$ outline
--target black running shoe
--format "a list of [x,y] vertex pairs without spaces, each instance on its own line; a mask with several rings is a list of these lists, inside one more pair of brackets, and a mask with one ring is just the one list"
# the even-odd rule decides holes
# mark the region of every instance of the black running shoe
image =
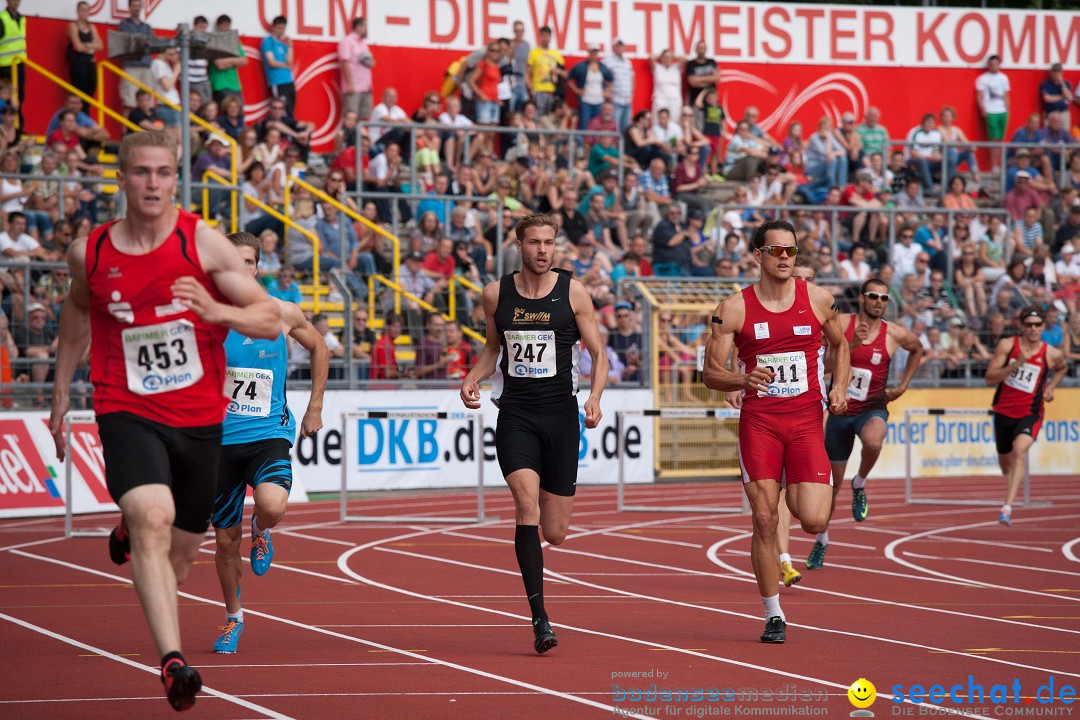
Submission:
[[558,645],[558,641],[553,631],[549,622],[546,620],[533,619],[533,623],[535,639],[533,645],[536,652],[542,654]]
[[130,560],[131,550],[130,537],[127,531],[126,523],[122,515],[121,519],[117,526],[112,530],[109,536],[109,554],[112,562],[118,565],[122,565]]
[[868,500],[865,488],[852,488],[852,507],[853,517],[856,522],[863,522],[868,516]]
[[761,636],[761,642],[773,644],[783,644],[786,639],[786,622],[778,616],[769,619]]
[[173,658],[162,668],[161,677],[166,693],[167,699],[175,711],[184,711],[195,705],[196,695],[202,688],[201,677],[196,669],[187,665],[184,661],[178,658]]

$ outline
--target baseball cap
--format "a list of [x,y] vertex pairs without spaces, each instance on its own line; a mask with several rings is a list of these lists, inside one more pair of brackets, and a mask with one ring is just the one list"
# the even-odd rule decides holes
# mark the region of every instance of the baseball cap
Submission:
[[207,146],[216,143],[227,146],[228,144],[226,140],[220,136],[215,134],[211,134],[207,140]]
[[1044,311],[1038,306],[1034,305],[1030,305],[1025,307],[1021,310],[1018,318],[1021,322],[1025,319],[1031,317],[1036,317],[1041,320],[1045,320]]
[[406,256],[405,260],[411,260],[422,261],[424,258],[424,254],[418,251],[413,251]]
[[1021,148],[1016,151],[1015,155],[1018,157],[1030,157],[1030,150],[1027,148]]
[[1075,252],[1075,246],[1070,242],[1066,242],[1061,248],[1060,252],[1063,254],[1071,254]]
[[633,311],[633,306],[630,302],[622,301],[615,304],[614,310],[618,311],[622,310]]
[[1023,170],[1019,170],[1015,175],[1015,179],[1031,179],[1032,175],[1028,172]]
[[735,210],[729,210],[722,216],[722,220],[729,223],[735,228],[743,228],[743,222],[739,212]]
[[599,43],[593,42],[589,42],[586,46],[587,51],[598,51],[601,49]]
[[850,112],[846,112],[842,114],[841,119],[844,122],[854,122],[855,118],[854,114]]
[[26,310],[27,314],[39,311],[43,312],[47,311],[44,305],[40,303],[33,303],[28,306]]

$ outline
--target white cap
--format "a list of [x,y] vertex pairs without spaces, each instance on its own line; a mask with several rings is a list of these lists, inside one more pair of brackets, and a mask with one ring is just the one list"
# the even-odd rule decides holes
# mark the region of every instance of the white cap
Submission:
[[1075,246],[1070,242],[1065,242],[1060,251],[1063,254],[1071,254],[1075,252]]
[[743,227],[743,222],[740,213],[735,210],[728,210],[722,217],[722,221],[729,223],[735,228],[740,229]]

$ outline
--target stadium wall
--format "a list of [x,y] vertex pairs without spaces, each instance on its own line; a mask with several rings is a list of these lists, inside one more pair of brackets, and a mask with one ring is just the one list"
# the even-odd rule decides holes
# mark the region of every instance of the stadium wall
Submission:
[[[1022,124],[1026,113],[1039,107],[1037,89],[1050,63],[1061,61],[1068,70],[1080,67],[1080,14],[1063,12],[719,2],[693,0],[405,0],[396,3],[361,0],[257,0],[199,9],[178,0],[145,0],[147,22],[164,34],[201,11],[211,19],[221,10],[231,14],[251,62],[241,71],[249,119],[258,120],[266,111],[266,91],[257,49],[274,15],[289,17],[289,35],[296,39],[296,74],[302,117],[316,122],[315,149],[330,149],[339,111],[336,43],[354,16],[366,15],[376,63],[375,94],[391,84],[399,89],[400,104],[411,112],[425,91],[439,88],[447,65],[492,37],[510,37],[514,20],[525,22],[527,39],[535,45],[536,29],[546,24],[554,29],[553,46],[565,54],[569,66],[583,57],[588,42],[599,42],[607,50],[616,36],[624,39],[638,76],[634,108],[649,106],[652,78],[645,58],[666,48],[690,57],[695,41],[704,39],[723,70],[722,99],[731,125],[749,103],[761,108],[760,125],[780,137],[792,120],[802,120],[806,137],[812,133],[818,117],[852,111],[860,121],[867,106],[877,105],[894,138],[905,135],[923,114],[951,104],[972,139],[985,139],[972,88],[989,54],[1000,54],[1012,84],[1010,130]],[[74,16],[74,0],[37,0],[22,9],[29,15],[30,58],[66,78],[66,22]],[[62,92],[33,76],[32,101],[27,105],[30,128],[40,132],[62,100]],[[103,33],[126,15],[127,0],[92,0],[91,16]],[[107,79],[107,98],[116,103],[115,81]]]
[[[463,419],[415,421],[356,421],[343,459],[341,444],[341,412],[360,410],[436,410],[462,412],[457,392],[451,391],[355,391],[326,393],[323,415],[325,426],[316,437],[298,441],[293,450],[296,500],[303,497],[302,491],[335,491],[340,488],[341,462],[348,463],[351,488],[380,489],[475,486],[476,472],[473,437]],[[63,514],[64,464],[57,461],[45,413],[0,413],[0,518]],[[918,427],[912,434],[916,475],[928,477],[998,475],[991,416],[918,417]],[[1058,388],[1055,401],[1048,404],[1042,432],[1031,453],[1031,474],[1080,476],[1080,421],[1074,408],[1080,406],[1080,388]],[[911,390],[891,405],[886,442],[874,474],[878,478],[903,478],[906,434],[902,429],[905,408],[989,408],[992,389]],[[604,394],[602,426],[581,432],[579,484],[615,483],[615,411],[652,406],[651,391],[613,389]],[[72,458],[74,511],[94,512],[113,508],[105,488],[100,446],[94,424],[76,424],[73,428]],[[653,481],[653,419],[630,417],[624,430],[628,453],[625,466],[628,482],[644,483]],[[484,399],[485,484],[498,489],[503,486],[494,451],[495,408]],[[289,400],[294,412],[302,412],[308,399],[305,391],[290,391]],[[854,473],[859,451],[857,443],[847,475]]]

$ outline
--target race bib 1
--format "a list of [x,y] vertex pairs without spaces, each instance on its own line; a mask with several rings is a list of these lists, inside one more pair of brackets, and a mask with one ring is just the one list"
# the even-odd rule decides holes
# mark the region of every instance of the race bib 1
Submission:
[[872,377],[872,372],[862,368],[851,367],[851,378],[847,390],[848,397],[857,401],[867,401],[869,387]]
[[272,370],[253,368],[230,367],[226,367],[224,393],[229,400],[227,412],[234,415],[265,417],[270,415],[274,375]]
[[1013,371],[1004,381],[1007,386],[1027,394],[1031,394],[1035,392],[1035,387],[1041,371],[1041,366],[1028,363],[1024,363]]
[[510,376],[522,378],[542,378],[553,377],[556,373],[555,342],[555,332],[550,330],[534,331],[516,331],[508,330],[504,332],[508,358],[508,372]]
[[766,368],[775,374],[766,392],[758,391],[758,397],[794,397],[808,391],[807,370],[805,355],[802,351],[787,353],[765,354],[757,354],[756,361],[757,366]]
[[204,376],[197,345],[194,325],[190,321],[177,320],[173,322],[123,329],[121,339],[124,352],[128,389],[137,395],[154,395],[190,387]]

